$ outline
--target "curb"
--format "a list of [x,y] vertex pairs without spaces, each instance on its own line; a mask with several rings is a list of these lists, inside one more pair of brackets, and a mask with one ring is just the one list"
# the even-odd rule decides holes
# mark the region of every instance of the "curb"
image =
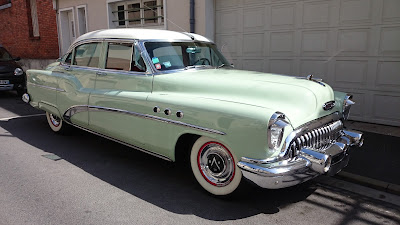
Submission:
[[337,174],[334,176],[340,179],[351,181],[359,184],[373,188],[379,190],[389,193],[399,195],[400,197],[400,185],[390,183],[370,178],[358,175],[343,171],[342,171]]

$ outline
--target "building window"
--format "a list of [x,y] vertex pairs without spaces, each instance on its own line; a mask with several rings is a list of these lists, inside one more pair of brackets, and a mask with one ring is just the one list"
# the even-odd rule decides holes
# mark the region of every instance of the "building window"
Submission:
[[110,8],[112,9],[113,19],[112,21],[116,27],[123,27],[158,26],[163,25],[164,21],[163,10],[163,0],[137,0],[133,1],[121,1],[110,3]]
[[80,5],[82,6],[77,6],[76,10],[77,10],[78,23],[78,27],[79,35],[83,35],[83,34],[87,33],[87,16],[86,5]]
[[30,36],[33,37],[39,37],[39,25],[38,20],[37,7],[36,0],[27,0],[28,16],[29,24]]

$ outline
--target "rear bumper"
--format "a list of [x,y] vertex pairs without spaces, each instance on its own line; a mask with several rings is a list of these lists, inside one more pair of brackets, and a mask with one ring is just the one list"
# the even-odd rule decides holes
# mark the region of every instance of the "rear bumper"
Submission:
[[343,130],[343,136],[338,139],[336,143],[329,148],[322,152],[315,151],[310,149],[302,149],[299,154],[299,155],[291,159],[269,162],[266,160],[258,160],[245,158],[243,157],[237,165],[242,171],[244,177],[261,187],[271,189],[277,189],[292,186],[304,182],[321,174],[333,175],[337,173],[347,166],[349,159],[348,151],[350,146],[361,146],[363,143],[362,133],[355,131],[351,131]]

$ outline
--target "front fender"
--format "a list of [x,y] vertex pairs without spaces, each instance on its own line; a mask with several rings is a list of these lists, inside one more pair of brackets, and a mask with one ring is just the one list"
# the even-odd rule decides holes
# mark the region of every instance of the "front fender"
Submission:
[[[174,149],[176,142],[181,135],[188,133],[210,137],[219,140],[231,150],[237,157],[266,158],[270,157],[274,154],[268,151],[267,134],[268,122],[270,118],[275,111],[258,106],[242,104],[212,99],[166,94],[153,94],[148,97],[149,103],[159,107],[161,111],[158,115],[167,118],[181,121],[185,123],[216,130],[225,134],[219,134],[204,132],[187,128],[175,126],[171,126],[169,130],[173,141],[169,144],[168,149]],[[172,116],[164,116],[163,111],[168,108],[172,111]],[[184,118],[177,118],[175,114],[178,111],[183,111]]]

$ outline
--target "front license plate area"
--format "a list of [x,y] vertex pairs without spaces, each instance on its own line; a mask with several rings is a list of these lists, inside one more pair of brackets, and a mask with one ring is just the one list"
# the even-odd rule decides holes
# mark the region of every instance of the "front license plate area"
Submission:
[[0,84],[9,84],[9,80],[0,80]]

